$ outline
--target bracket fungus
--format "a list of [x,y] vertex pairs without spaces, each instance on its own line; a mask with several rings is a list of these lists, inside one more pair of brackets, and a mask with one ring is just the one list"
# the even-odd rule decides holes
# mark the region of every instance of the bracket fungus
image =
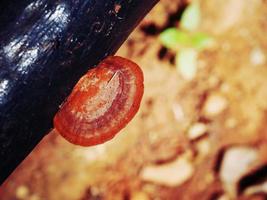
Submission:
[[71,143],[83,146],[90,146],[103,143],[112,138],[123,128],[125,127],[138,111],[143,94],[144,89],[143,82],[143,74],[138,65],[129,60],[116,56],[105,58],[95,69],[93,69],[88,71],[78,82],[71,93],[54,118],[54,126],[57,131],[58,132]]

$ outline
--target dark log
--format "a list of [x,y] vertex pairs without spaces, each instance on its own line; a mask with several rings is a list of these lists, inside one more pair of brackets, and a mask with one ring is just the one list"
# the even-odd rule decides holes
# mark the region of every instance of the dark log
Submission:
[[155,5],[158,0],[1,0],[0,5],[0,184],[4,181],[7,177],[31,151],[52,127],[52,120],[60,105],[67,96],[78,79],[87,71],[89,66],[95,66],[102,58],[115,53],[131,32],[151,8]]

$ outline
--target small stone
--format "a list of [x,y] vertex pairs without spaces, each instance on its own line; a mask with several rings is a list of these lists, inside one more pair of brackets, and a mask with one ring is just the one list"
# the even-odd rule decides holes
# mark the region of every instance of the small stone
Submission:
[[178,186],[190,179],[193,174],[194,169],[193,168],[192,164],[186,156],[182,156],[172,162],[163,165],[151,166],[147,166],[143,168],[140,174],[142,180],[169,187],[173,187]]
[[257,48],[253,48],[251,51],[250,55],[250,59],[251,63],[255,66],[261,65],[265,63],[266,59],[265,55],[259,47],[255,47]]
[[188,138],[192,140],[196,139],[200,137],[205,134],[207,130],[207,126],[205,124],[201,123],[197,123],[193,125],[192,125],[189,130],[188,133]]
[[223,96],[215,94],[210,96],[209,96],[204,106],[204,114],[208,117],[212,117],[216,116],[220,114],[226,109],[228,105],[228,102]]
[[198,53],[196,50],[192,49],[183,49],[185,50],[181,50],[176,56],[175,59],[176,67],[178,71],[184,79],[190,81],[194,79],[197,73],[197,65]]
[[231,148],[225,152],[223,159],[219,176],[221,180],[222,181],[226,191],[233,196],[236,195],[236,190],[237,184],[241,177],[243,176],[251,170],[255,164],[258,158],[258,155],[256,150],[252,148],[246,147],[233,147]]
[[29,194],[29,190],[27,186],[23,185],[19,186],[16,190],[16,197],[19,199],[25,199]]

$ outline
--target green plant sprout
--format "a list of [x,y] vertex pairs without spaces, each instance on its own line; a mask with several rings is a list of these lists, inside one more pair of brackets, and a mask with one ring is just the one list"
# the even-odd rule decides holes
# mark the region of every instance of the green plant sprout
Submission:
[[213,42],[213,38],[207,34],[202,32],[198,32],[196,31],[200,24],[201,20],[201,14],[199,2],[195,1],[189,5],[183,13],[181,19],[179,28],[174,27],[166,29],[160,34],[159,38],[161,42],[166,48],[170,49],[176,53],[175,61],[177,69],[185,79],[189,80],[193,79],[196,73],[197,59],[198,52],[210,47]]

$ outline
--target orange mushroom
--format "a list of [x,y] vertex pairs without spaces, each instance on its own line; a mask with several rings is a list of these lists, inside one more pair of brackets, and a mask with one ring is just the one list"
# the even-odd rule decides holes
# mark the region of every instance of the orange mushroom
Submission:
[[143,94],[144,89],[143,82],[143,74],[138,65],[129,60],[116,56],[105,58],[96,68],[95,68],[87,72],[79,81],[74,88],[72,92],[60,109],[54,118],[54,126],[57,131],[58,132],[71,143],[83,146],[90,146],[103,143],[111,139],[123,128],[128,124],[138,111]]

